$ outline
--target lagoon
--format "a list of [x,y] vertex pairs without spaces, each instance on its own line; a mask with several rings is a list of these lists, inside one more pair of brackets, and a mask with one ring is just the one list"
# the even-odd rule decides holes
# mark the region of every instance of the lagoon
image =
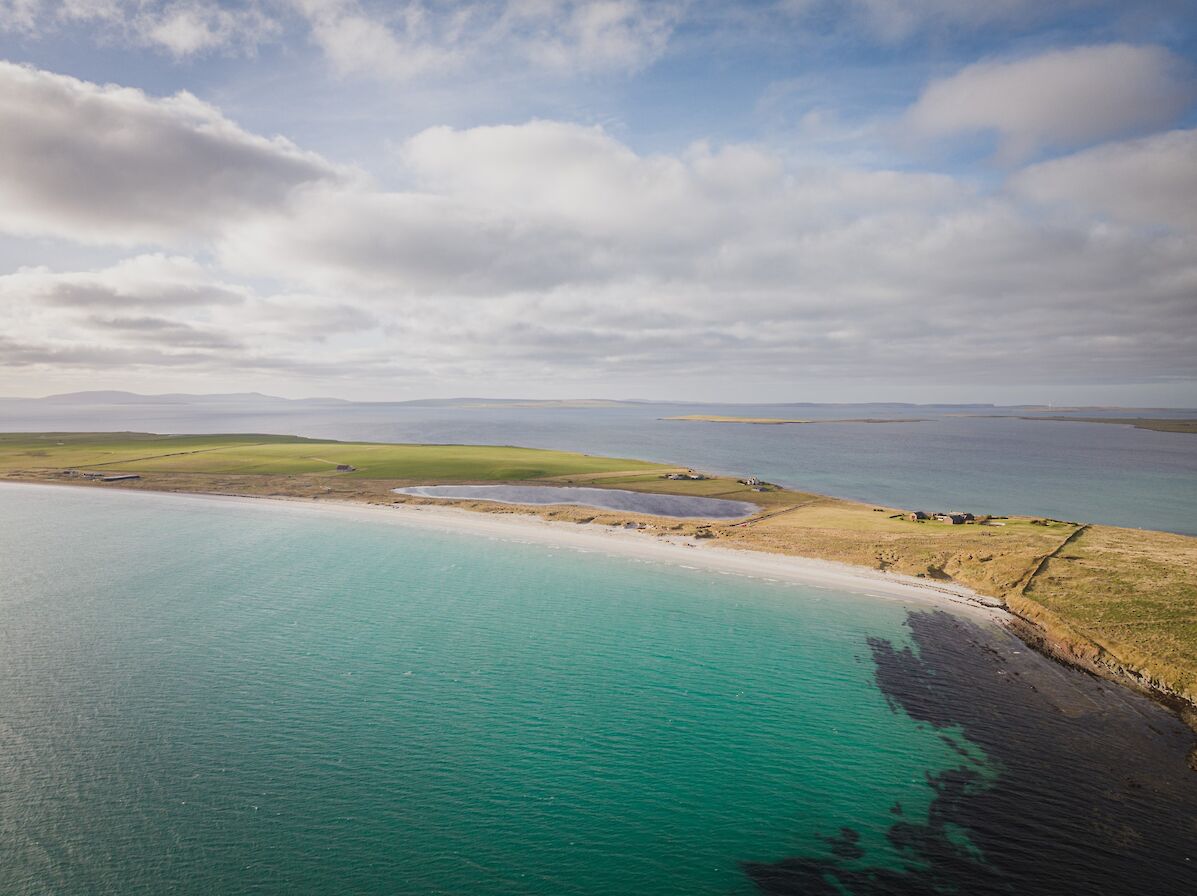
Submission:
[[753,503],[714,498],[641,492],[617,489],[557,486],[475,485],[436,485],[395,488],[393,492],[411,496],[455,500],[475,500],[499,503],[543,506],[565,504],[679,518],[734,519],[748,516],[758,511],[759,507]]

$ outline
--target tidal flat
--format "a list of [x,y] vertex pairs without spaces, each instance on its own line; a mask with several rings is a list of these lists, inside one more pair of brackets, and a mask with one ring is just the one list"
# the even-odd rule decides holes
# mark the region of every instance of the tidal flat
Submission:
[[530,506],[571,505],[682,519],[742,519],[758,512],[761,507],[751,502],[690,495],[674,495],[609,488],[577,487],[547,485],[527,486],[505,485],[443,485],[439,486],[411,486],[394,489],[396,494],[435,499],[479,501]]

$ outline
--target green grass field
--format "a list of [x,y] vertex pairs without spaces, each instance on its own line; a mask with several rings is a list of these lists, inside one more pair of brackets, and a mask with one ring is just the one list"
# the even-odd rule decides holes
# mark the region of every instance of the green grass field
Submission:
[[[294,474],[327,474],[345,478],[480,481],[502,481],[564,476],[669,469],[660,465],[629,459],[597,457],[575,453],[499,446],[425,445],[358,443],[312,440],[289,436],[245,435],[168,436],[132,433],[44,434],[0,434],[0,472],[70,469],[150,473],[235,474],[289,475]],[[335,473],[341,463],[356,468],[352,473]]]

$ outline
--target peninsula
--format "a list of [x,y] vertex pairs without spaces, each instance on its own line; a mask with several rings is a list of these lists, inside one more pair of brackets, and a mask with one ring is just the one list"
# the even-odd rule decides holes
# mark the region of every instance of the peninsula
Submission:
[[1140,429],[1163,432],[1197,434],[1197,419],[1169,418],[1115,417],[1032,416],[1023,416],[1019,419],[1030,420],[1042,420],[1060,422],[1076,422],[1127,425]]
[[638,529],[655,536],[682,536],[728,548],[828,561],[912,577],[936,587],[966,587],[1007,609],[1018,634],[1038,647],[1085,668],[1154,693],[1194,719],[1197,710],[1197,537],[1030,517],[987,517],[981,508],[939,514],[869,505],[719,475],[694,475],[684,468],[629,459],[503,446],[356,443],[273,435],[161,435],[141,433],[0,433],[0,480],[71,484],[80,486],[312,500],[379,505],[444,503],[433,498],[394,492],[396,488],[438,485],[501,484],[619,490],[625,492],[721,499],[755,505],[752,514],[731,519],[694,519],[562,504],[534,506],[469,499],[454,502],[459,508],[501,514],[534,514],[546,520]]

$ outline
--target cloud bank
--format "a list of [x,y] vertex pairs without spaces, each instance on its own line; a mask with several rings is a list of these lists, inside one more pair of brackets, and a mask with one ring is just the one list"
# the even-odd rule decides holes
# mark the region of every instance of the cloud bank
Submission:
[[927,137],[990,132],[999,136],[999,157],[1008,162],[1022,161],[1045,148],[1070,149],[1100,139],[1168,126],[1195,98],[1188,64],[1160,47],[1113,44],[1051,51],[1016,61],[986,61],[975,63],[950,76],[930,83],[907,115],[915,132]]
[[[26,267],[0,277],[4,324],[0,369],[167,371],[303,381],[302,391],[336,391],[340,381],[377,395],[434,391],[438,384],[553,384],[574,392],[599,382],[693,394],[727,384],[777,400],[810,383],[1065,383],[1171,383],[1197,380],[1197,221],[1192,212],[1197,131],[1185,129],[1114,141],[1015,169],[996,186],[949,174],[795,163],[774,146],[696,142],[677,153],[640,152],[606,128],[558,121],[425,130],[397,145],[389,186],[279,138],[254,134],[188,93],[162,98],[4,63],[0,68],[0,228],[110,247],[114,262],[88,268]],[[1122,133],[1141,122],[1116,104],[1068,132],[1050,130],[1047,113],[980,109],[970,121],[999,121],[1019,146]],[[963,83],[1023,82],[1023,62],[959,73]],[[910,114],[924,123],[962,81],[928,89]]]
[[23,234],[47,234],[93,243],[133,244],[200,239],[241,216],[280,206],[297,187],[336,179],[336,169],[315,155],[300,150],[284,139],[255,136],[234,125],[215,108],[187,93],[156,99],[136,89],[92,83],[0,61],[0,230]]
[[263,47],[281,42],[290,29],[301,31],[338,75],[397,81],[456,73],[468,65],[484,63],[493,68],[538,70],[552,73],[635,72],[661,56],[687,5],[683,0],[465,0],[458,2],[384,2],[380,0],[246,0],[235,5],[213,0],[0,0],[0,29],[40,39],[72,26],[97,29],[108,42],[154,49],[177,59],[216,54],[253,54]]

